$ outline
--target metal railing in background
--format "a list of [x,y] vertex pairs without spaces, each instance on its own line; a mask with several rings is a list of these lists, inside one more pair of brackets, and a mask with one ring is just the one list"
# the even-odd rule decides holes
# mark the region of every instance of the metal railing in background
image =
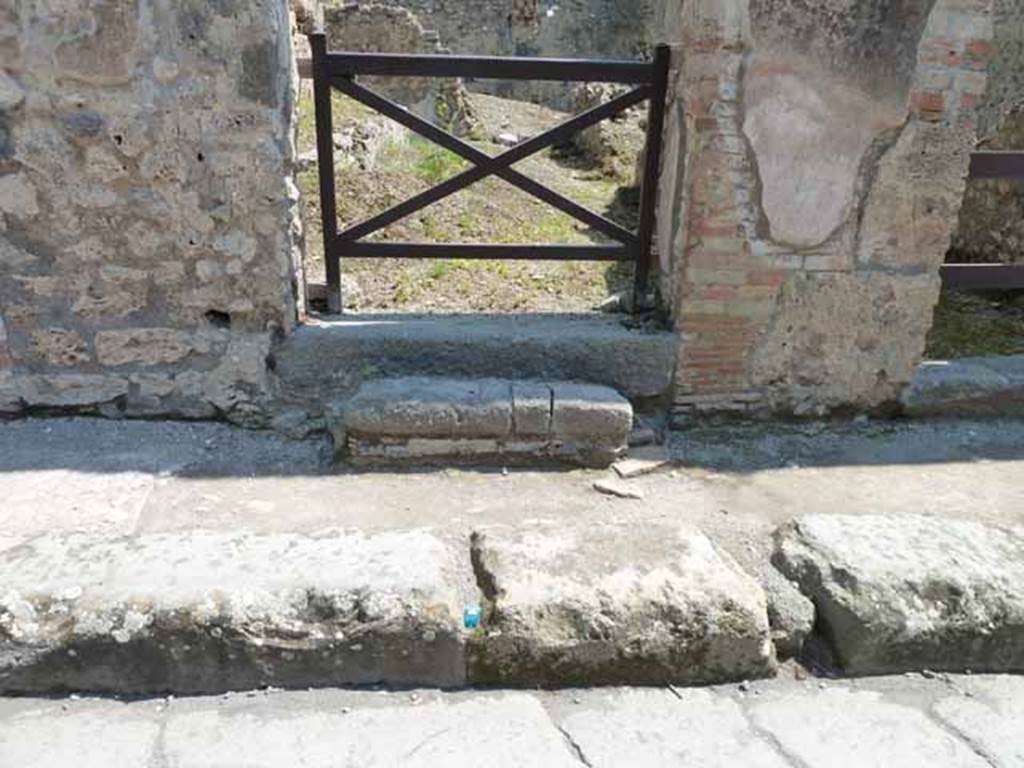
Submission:
[[[961,290],[1024,290],[1024,264],[972,263],[954,264],[944,264],[941,271],[943,287]],[[1024,152],[1011,152],[988,151],[974,153],[971,158],[970,179],[1007,179],[1024,181]]]

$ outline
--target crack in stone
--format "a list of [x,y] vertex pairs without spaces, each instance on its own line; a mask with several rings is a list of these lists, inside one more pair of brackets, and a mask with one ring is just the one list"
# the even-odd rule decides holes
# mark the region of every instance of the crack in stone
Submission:
[[738,705],[744,719],[753,734],[772,749],[785,760],[797,768],[812,768],[809,764],[787,749],[776,735],[758,725],[750,713],[745,703],[741,701]]
[[948,722],[936,713],[929,707],[924,708],[924,714],[926,718],[944,732],[963,743],[976,755],[992,768],[1000,768],[1000,763],[987,753],[983,747],[975,742],[969,735],[953,724]]
[[496,602],[500,592],[497,586],[494,574],[489,571],[484,564],[481,549],[485,537],[481,533],[474,531],[470,537],[470,559],[476,585],[481,594],[484,612],[483,618],[485,623],[490,622],[494,617],[496,609]]
[[170,768],[170,762],[166,752],[166,733],[168,726],[169,713],[161,712],[160,728],[153,745],[149,760],[147,762],[148,768]]
[[553,725],[562,735],[573,754],[582,764],[588,768],[595,768],[587,757],[582,748],[573,738],[566,729],[552,720]]

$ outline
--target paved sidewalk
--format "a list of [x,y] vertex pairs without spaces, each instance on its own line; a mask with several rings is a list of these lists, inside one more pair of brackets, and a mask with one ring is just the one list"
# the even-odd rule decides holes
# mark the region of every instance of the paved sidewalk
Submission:
[[583,526],[593,522],[671,522],[699,528],[753,573],[767,562],[772,530],[799,515],[815,513],[893,515],[918,514],[1016,526],[1024,526],[1024,421],[881,423],[837,427],[753,428],[675,435],[671,452],[683,466],[618,483],[642,499],[620,499],[597,492],[593,483],[612,474],[607,471],[450,470],[395,472],[338,472],[330,469],[330,447],[325,440],[296,441],[209,423],[125,422],[75,418],[0,422],[0,547],[43,533],[80,532],[129,535],[197,530],[311,534],[341,528],[372,532],[426,527],[463,538],[476,526],[538,520]]
[[155,699],[128,703],[88,698],[61,700],[0,699],[0,765],[12,768],[291,768],[508,766],[578,767],[699,766],[703,768],[864,768],[882,766],[905,768],[1020,768],[1024,763],[1024,678],[1001,676],[909,676],[850,681],[780,680],[706,689],[596,689],[556,692],[359,692],[326,690],[295,693],[257,692],[198,699]]
[[[773,642],[782,659],[798,651],[814,625],[833,652],[802,657],[814,670],[884,674],[908,670],[1018,672],[1024,669],[1024,609],[1019,586],[1024,529],[1024,422],[849,423],[735,427],[675,434],[670,448],[675,464],[628,480],[611,472],[510,470],[357,472],[334,468],[328,438],[300,441],[213,424],[118,422],[78,418],[1,423],[0,432],[0,688],[32,695],[65,691],[199,694],[273,685],[292,688],[384,683],[395,685],[712,683],[774,674]],[[770,566],[776,531],[788,548],[777,552]]]

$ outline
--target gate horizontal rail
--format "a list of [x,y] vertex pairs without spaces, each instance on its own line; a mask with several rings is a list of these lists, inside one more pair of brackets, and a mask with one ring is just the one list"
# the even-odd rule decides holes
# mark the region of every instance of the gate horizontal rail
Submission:
[[[670,54],[669,46],[658,46],[651,62],[570,59],[451,56],[328,52],[324,33],[309,34],[312,55],[321,205],[329,312],[341,312],[340,267],[341,258],[439,258],[600,261],[631,261],[636,264],[634,307],[642,308],[651,267],[657,186],[660,165]],[[633,89],[493,157],[355,81],[355,76],[450,77],[493,79],[604,82],[635,85]],[[366,220],[338,232],[333,153],[333,122],[331,93],[335,88],[471,163],[473,167]],[[490,176],[497,177],[592,228],[617,244],[566,245],[546,244],[504,245],[491,244],[370,242],[364,239],[396,222]],[[512,168],[514,164],[644,101],[649,101],[644,171],[642,179],[638,229],[635,233]]]
[[[973,263],[957,264],[950,263],[943,266],[941,272],[943,287],[955,289],[981,291],[1024,290],[1024,264]],[[1024,151],[983,151],[972,153],[969,176],[973,179],[1000,179],[1024,181]]]
[[410,77],[460,77],[478,79],[611,82],[620,84],[653,83],[656,75],[652,66],[644,62],[606,60],[542,58],[450,56],[397,54],[352,53],[330,53],[326,65],[327,75],[346,77],[353,75],[399,76]]

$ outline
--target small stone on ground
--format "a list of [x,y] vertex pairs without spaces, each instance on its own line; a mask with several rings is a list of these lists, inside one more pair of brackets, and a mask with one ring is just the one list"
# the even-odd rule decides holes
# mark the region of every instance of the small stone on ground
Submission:
[[614,479],[609,478],[595,481],[593,484],[594,489],[603,495],[630,500],[641,500],[645,497],[641,491],[631,488],[624,484]]
[[665,446],[650,445],[639,448],[631,448],[627,456],[614,464],[613,468],[620,478],[630,479],[650,474],[670,466],[671,459]]

